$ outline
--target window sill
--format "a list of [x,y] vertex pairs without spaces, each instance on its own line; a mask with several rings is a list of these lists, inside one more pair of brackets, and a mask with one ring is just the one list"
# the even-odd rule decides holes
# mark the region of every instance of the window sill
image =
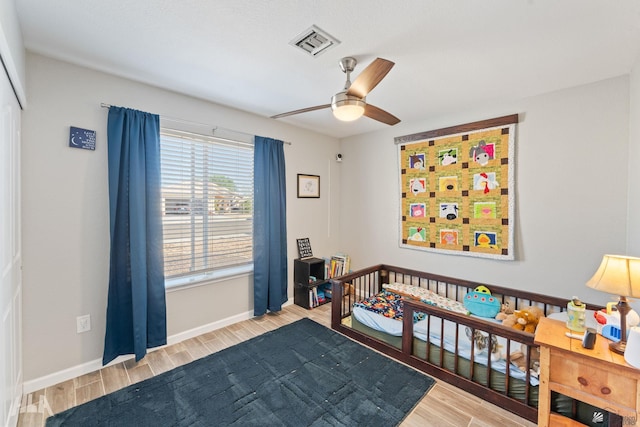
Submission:
[[217,282],[228,280],[232,278],[249,275],[253,273],[253,264],[246,264],[248,265],[237,266],[205,273],[197,274],[175,278],[165,280],[165,290],[168,292],[206,285]]

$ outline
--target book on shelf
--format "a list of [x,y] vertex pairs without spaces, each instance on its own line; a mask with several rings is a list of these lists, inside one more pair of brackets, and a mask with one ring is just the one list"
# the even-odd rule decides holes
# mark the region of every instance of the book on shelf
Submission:
[[338,253],[332,256],[329,260],[328,275],[327,277],[332,278],[338,277],[350,273],[350,257],[346,254],[342,253]]
[[324,277],[328,279],[331,278],[330,271],[331,273],[331,269],[330,264],[331,262],[330,258],[324,257],[323,256],[324,264]]
[[309,289],[308,291],[309,297],[309,308],[311,308],[315,307],[315,305],[313,293],[313,289]]
[[314,308],[327,302],[331,299],[331,288],[326,284],[309,289],[309,308]]
[[324,288],[324,292],[323,290],[326,299],[331,299],[332,297],[332,290],[331,283],[328,283]]

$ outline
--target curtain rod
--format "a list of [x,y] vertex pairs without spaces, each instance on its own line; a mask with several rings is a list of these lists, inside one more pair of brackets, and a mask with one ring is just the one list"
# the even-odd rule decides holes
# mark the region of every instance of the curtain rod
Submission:
[[[214,125],[212,128],[212,135],[216,137],[215,132],[217,130],[221,130],[235,133],[242,134],[249,136],[254,137],[255,135],[249,133],[226,128]],[[182,119],[173,118],[161,115],[161,117],[167,120],[185,123],[188,124],[202,125],[203,126],[211,127],[211,125],[197,122],[190,121]],[[102,103],[99,105],[103,108],[110,108],[112,105],[106,103]],[[287,141],[282,142],[287,145],[292,145],[292,143]]]

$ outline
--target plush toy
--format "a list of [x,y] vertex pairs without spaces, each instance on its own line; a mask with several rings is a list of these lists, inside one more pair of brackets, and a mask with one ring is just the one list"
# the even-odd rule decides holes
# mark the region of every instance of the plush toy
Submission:
[[545,316],[541,308],[534,306],[528,306],[516,311],[512,314],[508,314],[502,321],[502,324],[507,327],[511,327],[518,330],[522,330],[530,333],[534,333],[540,318]]
[[538,322],[538,319],[531,313],[525,310],[520,310],[515,312],[516,322],[513,326],[513,328],[518,330],[522,330],[526,332],[532,333],[534,332]]
[[502,325],[506,327],[511,328],[517,323],[517,318],[515,312],[513,313],[507,314],[502,320]]
[[503,321],[510,315],[514,313],[514,311],[511,307],[509,303],[510,302],[507,302],[503,304],[502,303],[500,311],[495,317],[496,320]]
[[477,286],[474,290],[466,294],[463,302],[464,306],[470,313],[481,317],[494,318],[500,310],[501,306],[500,301],[496,298],[492,296],[490,290],[485,286]]
[[539,319],[546,316],[545,315],[543,309],[537,306],[526,306],[521,309],[522,310],[526,310],[532,313]]
[[478,330],[472,332],[472,328],[466,327],[465,330],[467,338],[473,343],[476,350],[479,354],[487,353],[490,349],[490,357],[493,362],[496,362],[504,358],[502,351],[503,346],[499,344],[495,335],[492,335],[489,343],[488,335],[486,335]]
[[352,284],[348,283],[343,283],[343,297],[350,295],[355,298],[355,288]]
[[517,323],[517,319],[515,312],[513,313],[507,314],[502,320],[502,325],[506,327],[511,328]]
[[[521,372],[526,372],[526,355],[527,347],[523,344],[521,344],[521,350],[513,352],[510,356],[511,363],[515,365]],[[539,347],[531,347],[530,360],[529,368],[532,376],[539,377],[540,367],[540,352]]]

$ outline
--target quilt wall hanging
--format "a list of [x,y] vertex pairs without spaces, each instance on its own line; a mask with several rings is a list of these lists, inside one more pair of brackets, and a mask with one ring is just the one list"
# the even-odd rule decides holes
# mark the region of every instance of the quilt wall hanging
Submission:
[[517,114],[394,138],[399,150],[400,192],[400,247],[459,255],[509,260],[513,260],[514,210],[514,155],[515,129],[518,118]]

